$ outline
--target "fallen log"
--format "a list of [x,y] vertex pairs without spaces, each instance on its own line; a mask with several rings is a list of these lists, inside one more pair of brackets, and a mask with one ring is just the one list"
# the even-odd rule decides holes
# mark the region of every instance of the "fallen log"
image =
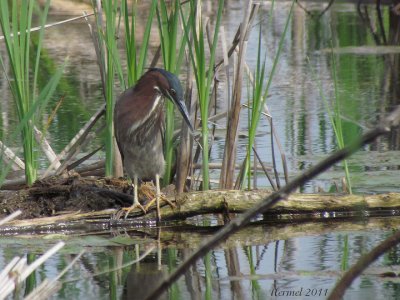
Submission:
[[[123,207],[129,206],[132,202],[129,183],[125,180],[119,179],[93,178],[81,178],[77,176],[68,178],[55,177],[36,182],[34,186],[16,191],[0,191],[0,211],[6,215],[18,209],[23,210],[23,220],[15,220],[7,225],[8,229],[15,228],[34,230],[40,230],[44,228],[56,230],[76,229],[97,230],[97,226],[104,229],[104,223],[108,226],[148,226],[155,218],[155,207],[150,207],[147,214],[140,211],[133,211],[126,220],[116,220],[112,217]],[[291,195],[285,200],[279,202],[265,214],[263,218],[275,222],[281,222],[328,218],[339,218],[379,216],[391,216],[400,214],[400,194],[392,193],[373,195],[323,194],[302,194],[298,193]],[[272,191],[266,190],[241,191],[237,190],[209,190],[211,191],[193,192],[176,195],[172,192],[166,192],[167,198],[175,204],[174,208],[164,204],[161,211],[164,221],[177,220],[182,220],[195,216],[207,214],[222,214],[229,219],[231,214],[240,214],[269,196]],[[143,200],[144,195],[149,195],[149,191],[144,192],[140,190],[139,197]]]

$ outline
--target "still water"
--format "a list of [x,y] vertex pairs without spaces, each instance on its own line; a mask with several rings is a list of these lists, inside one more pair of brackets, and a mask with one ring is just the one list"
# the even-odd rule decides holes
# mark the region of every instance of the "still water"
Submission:
[[[398,50],[383,55],[376,49],[378,31],[368,27],[357,11],[356,4],[336,3],[322,16],[317,15],[326,7],[325,3],[307,2],[306,9],[295,7],[267,103],[286,156],[291,177],[309,167],[336,148],[336,142],[321,93],[330,101],[334,98],[333,61],[336,67],[338,99],[342,109],[345,142],[349,142],[376,123],[398,102]],[[324,299],[331,290],[341,273],[365,253],[390,234],[397,222],[393,218],[319,223],[272,225],[262,224],[246,228],[198,262],[167,292],[171,299],[288,299],[287,295],[292,295],[290,299]],[[62,279],[64,285],[54,298],[67,299],[141,299],[140,292],[150,290],[151,286],[175,268],[213,230],[198,227],[186,233],[163,229],[161,233],[148,232],[143,229],[130,229],[125,232],[108,232],[88,236],[75,234],[66,239],[67,247],[44,264],[36,274],[37,282],[53,277],[62,269],[84,248],[87,252]],[[42,81],[67,57],[69,62],[56,97],[42,117],[44,123],[62,96],[63,102],[47,133],[51,144],[59,153],[103,102],[99,75],[88,27],[84,22],[78,21],[46,30],[46,37]],[[349,160],[354,192],[370,193],[400,191],[400,178],[399,131],[394,131],[389,136],[381,138]],[[379,259],[365,275],[356,280],[346,294],[346,299],[394,299],[399,297],[400,287],[397,281],[380,278],[377,274],[386,272],[388,267],[398,269],[400,251],[397,247]],[[262,24],[263,47],[266,52],[267,71],[270,71],[290,7],[290,2],[277,1],[270,19],[271,2],[265,1],[254,24]],[[40,253],[56,241],[60,236],[49,235],[41,238],[0,238],[0,269],[17,254]],[[244,1],[232,0],[228,2],[223,21],[228,41],[232,40],[243,13]],[[17,142],[6,140],[15,123],[16,114],[11,102],[1,100],[0,137],[17,150]],[[343,176],[342,166],[338,165],[303,187],[303,191],[312,192],[320,188],[327,191]],[[270,128],[266,120],[261,120],[257,148],[264,161],[271,166]],[[251,69],[255,66],[259,26],[254,26],[248,42],[247,61]],[[388,45],[398,38],[389,25],[397,20],[386,6],[382,11]],[[111,272],[105,271],[119,267],[137,258],[151,245],[156,245],[155,250],[139,263]],[[212,150],[212,162],[220,162],[223,154],[224,139],[215,139]],[[243,159],[247,140],[241,137],[237,151],[239,159]],[[2,99],[10,98],[4,79],[0,77],[0,87]],[[61,11],[51,15],[50,22],[68,18]],[[101,136],[85,150],[90,152],[101,143]],[[257,186],[268,187],[268,183],[260,173]],[[247,111],[243,108],[241,130],[245,131]],[[376,26],[376,11],[369,7],[369,13]],[[212,2],[206,2],[208,8],[212,11]],[[82,11],[72,11],[72,15],[80,15]],[[125,237],[124,241],[114,240],[120,236]],[[224,128],[222,121],[216,125]]]

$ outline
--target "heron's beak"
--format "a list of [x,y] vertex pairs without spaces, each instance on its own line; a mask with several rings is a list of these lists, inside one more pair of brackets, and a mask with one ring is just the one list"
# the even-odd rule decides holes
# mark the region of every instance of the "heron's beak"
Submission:
[[188,126],[191,132],[194,132],[194,130],[189,118],[189,114],[187,110],[186,106],[183,100],[178,99],[172,96],[168,93],[168,98],[172,100],[172,102],[176,105],[184,120]]

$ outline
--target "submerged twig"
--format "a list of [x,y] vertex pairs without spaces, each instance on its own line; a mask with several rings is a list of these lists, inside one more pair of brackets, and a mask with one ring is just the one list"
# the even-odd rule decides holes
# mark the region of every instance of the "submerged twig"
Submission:
[[64,282],[67,283],[78,281],[83,279],[111,273],[111,272],[120,270],[137,263],[141,261],[149,255],[156,247],[152,245],[139,257],[136,259],[121,265],[117,267],[98,272],[94,274],[89,274],[85,276],[82,276],[68,280]]
[[328,4],[322,11],[317,14],[314,14],[308,10],[297,0],[295,0],[296,4],[308,15],[314,17],[316,17],[318,19],[322,17],[330,8],[333,4],[335,0],[330,0]]

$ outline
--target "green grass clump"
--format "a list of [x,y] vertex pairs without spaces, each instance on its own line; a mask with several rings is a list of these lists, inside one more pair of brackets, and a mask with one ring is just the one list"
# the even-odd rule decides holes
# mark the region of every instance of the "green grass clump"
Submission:
[[[188,24],[184,24],[184,29],[186,37],[189,41],[189,31],[191,34],[191,40],[193,44],[189,46],[190,57],[194,72],[198,95],[199,104],[200,108],[201,124],[202,163],[202,170],[203,182],[202,186],[203,190],[209,190],[209,145],[208,140],[209,136],[208,125],[209,108],[211,89],[211,85],[214,74],[213,70],[214,66],[216,49],[218,41],[218,35],[222,17],[222,13],[224,5],[224,0],[218,0],[218,9],[216,14],[214,30],[210,47],[206,46],[205,39],[206,35],[205,28],[201,14],[201,1],[189,0],[190,9],[189,13],[190,17]],[[180,13],[183,15],[182,8]]]
[[[180,70],[185,52],[186,42],[187,40],[184,35],[179,39],[179,20],[180,16],[179,12],[180,8],[180,1],[176,0],[171,3],[170,13],[168,13],[168,9],[166,1],[162,0],[157,9],[157,17],[160,41],[161,50],[164,68],[172,73],[179,75]],[[171,183],[172,177],[172,172],[174,148],[174,140],[173,136],[175,127],[174,116],[174,104],[170,101],[166,101],[166,115],[165,138],[165,151],[164,155],[166,163],[165,173],[163,179],[163,184],[166,185]],[[181,22],[185,22],[183,18]],[[177,52],[177,45],[179,50]]]
[[[103,0],[100,7],[96,1],[91,1],[95,12],[97,33],[97,45],[95,42],[95,47],[97,48],[98,60],[102,76],[102,80],[106,105],[106,126],[105,149],[106,155],[105,176],[113,176],[115,171],[114,164],[115,160],[114,149],[115,149],[113,124],[114,110],[116,99],[119,94],[116,90],[116,79],[118,78],[122,91],[134,85],[143,73],[145,67],[151,30],[152,23],[157,4],[157,0],[152,0],[143,38],[140,49],[140,53],[138,55],[138,43],[136,39],[136,2],[132,0],[131,15],[129,13],[128,0],[123,0],[122,2],[111,0]],[[125,48],[123,49],[126,54],[127,64],[126,72],[124,72],[121,56],[119,55],[118,40],[121,18],[125,28]],[[103,19],[103,12],[105,17],[105,22]]]
[[[36,143],[34,136],[34,128],[37,115],[50,99],[61,77],[63,67],[58,69],[41,91],[38,91],[37,79],[38,77],[41,51],[44,32],[44,27],[49,8],[50,0],[46,1],[43,11],[38,8],[36,1],[31,0],[23,1],[12,0],[14,1],[0,1],[0,25],[4,36],[4,40],[9,60],[10,70],[10,78],[7,73],[3,59],[0,56],[0,62],[2,66],[16,106],[19,123],[17,132],[21,131],[21,139],[23,147],[23,154],[25,165],[25,174],[27,184],[31,184],[37,179],[37,160],[35,150]],[[37,42],[33,46],[31,34],[33,11],[39,15],[41,29],[39,30]],[[33,67],[31,64],[31,56],[35,57]]]
[[[313,69],[311,67],[311,72],[314,78],[318,82],[318,86],[321,98],[322,98],[331,124],[334,131],[335,136],[338,148],[342,149],[345,147],[343,130],[342,121],[340,101],[339,97],[338,84],[338,80],[336,70],[336,66],[335,59],[332,53],[332,73],[334,85],[334,96],[332,105],[325,96],[323,92],[323,89],[320,81],[317,80],[317,77]],[[347,160],[343,160],[342,162],[345,173],[346,184],[348,192],[352,195],[352,187],[349,169]]]
[[273,65],[266,84],[265,83],[265,58],[261,62],[261,54],[262,50],[261,43],[262,38],[261,33],[261,24],[260,26],[258,42],[258,49],[256,70],[255,70],[253,83],[251,87],[251,111],[248,132],[248,141],[245,165],[245,171],[244,176],[241,177],[241,186],[243,186],[246,177],[249,179],[248,186],[250,186],[250,181],[251,169],[250,158],[254,144],[258,126],[261,116],[275,72],[283,47],[287,31],[289,27],[294,5],[294,1],[293,1],[288,15],[286,21],[284,30],[280,38],[278,49],[273,62]]

